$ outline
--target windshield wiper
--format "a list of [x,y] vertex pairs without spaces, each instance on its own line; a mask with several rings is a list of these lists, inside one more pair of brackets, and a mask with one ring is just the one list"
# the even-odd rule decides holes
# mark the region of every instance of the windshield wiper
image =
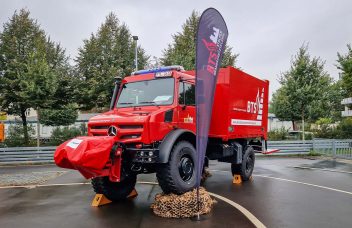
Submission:
[[127,105],[130,104],[134,104],[130,102],[120,102],[118,104]]
[[152,101],[142,101],[144,102],[140,102],[140,104],[156,104],[156,102]]

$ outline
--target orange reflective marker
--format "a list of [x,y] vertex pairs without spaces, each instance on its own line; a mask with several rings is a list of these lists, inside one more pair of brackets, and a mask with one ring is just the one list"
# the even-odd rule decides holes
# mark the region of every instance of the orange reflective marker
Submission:
[[3,142],[5,139],[5,134],[4,130],[5,130],[4,124],[0,122],[0,142]]

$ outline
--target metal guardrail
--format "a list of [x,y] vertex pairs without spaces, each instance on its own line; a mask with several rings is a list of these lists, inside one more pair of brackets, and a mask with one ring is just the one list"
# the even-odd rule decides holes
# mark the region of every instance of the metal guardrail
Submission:
[[280,151],[274,154],[287,154],[285,155],[292,154],[307,154],[312,150],[313,146],[313,140],[308,140],[304,141],[300,140],[290,141],[291,140],[287,140],[283,141],[268,141],[268,149],[279,149]]
[[[342,140],[336,140],[317,139],[313,140],[308,140],[304,141],[300,140],[292,141],[268,141],[268,149],[278,149],[281,151],[275,154],[285,155],[294,154],[307,154],[312,151],[334,157],[348,159],[352,159],[352,139]],[[4,148],[0,148],[0,165],[17,164],[28,164],[49,163],[53,163],[53,157],[56,146],[52,147],[22,147]]]
[[334,139],[330,140],[326,140],[316,139],[317,140],[313,140],[313,144],[312,147],[313,151],[331,156],[335,158],[337,158],[352,159],[352,141],[351,139],[337,140]]
[[313,152],[323,154],[337,158],[352,159],[352,139],[336,140],[338,139],[315,139],[313,140],[308,140],[304,141],[300,140],[290,141],[268,141],[268,149],[278,149],[281,151],[275,154],[308,154],[309,152]]
[[28,164],[49,163],[53,163],[53,156],[56,148],[55,146],[53,147],[18,147],[4,148],[0,148],[0,165],[19,164]]

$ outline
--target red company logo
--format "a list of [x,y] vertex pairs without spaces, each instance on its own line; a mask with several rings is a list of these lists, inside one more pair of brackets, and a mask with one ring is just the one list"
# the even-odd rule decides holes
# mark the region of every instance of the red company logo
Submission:
[[[214,27],[213,28],[213,34],[209,37],[211,41],[207,41],[203,38],[202,40],[205,46],[209,52],[208,62],[206,68],[208,72],[215,76],[216,71],[217,69],[217,65],[219,58],[219,52],[221,51],[222,47],[223,39],[223,35],[221,31],[218,28]],[[220,34],[220,38],[219,36]]]

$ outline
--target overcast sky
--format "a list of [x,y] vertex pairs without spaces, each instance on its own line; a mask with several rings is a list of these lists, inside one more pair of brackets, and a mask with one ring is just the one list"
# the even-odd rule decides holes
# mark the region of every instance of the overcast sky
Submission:
[[297,0],[293,1],[273,0],[250,0],[246,1],[226,0],[217,1],[203,0],[177,0],[173,1],[161,0],[74,0],[62,0],[58,1],[48,0],[0,0],[0,21],[1,25],[10,18],[14,11],[23,8],[30,10],[32,17],[37,19],[41,26],[54,41],[60,42],[72,59],[76,56],[78,49],[89,35],[97,30],[109,12],[114,12],[120,20],[128,25],[133,35],[139,35],[139,42],[149,55],[160,57],[163,49],[172,41],[171,35],[181,30],[181,26],[190,15],[193,10],[202,11],[209,7],[215,7],[221,12],[227,24],[229,32],[228,44],[240,55],[238,59],[238,66],[248,73],[262,78],[269,79],[271,83],[271,92],[280,87],[277,81],[277,75],[289,68],[291,59],[303,42],[308,42],[311,56],[319,56],[326,61],[326,69],[333,78],[338,78],[338,71],[336,67],[337,52],[346,53],[346,43],[352,43],[352,0]]

